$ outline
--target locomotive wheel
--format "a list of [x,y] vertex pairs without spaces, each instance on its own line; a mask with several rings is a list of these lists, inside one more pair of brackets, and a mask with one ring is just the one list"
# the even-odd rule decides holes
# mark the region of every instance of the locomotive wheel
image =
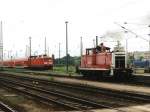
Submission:
[[118,81],[125,81],[130,79],[132,75],[133,74],[131,74],[127,72],[128,73],[124,72],[118,72],[114,74],[114,79]]
[[103,77],[104,73],[102,71],[98,71],[86,70],[79,70],[79,74],[80,72],[83,76],[83,78],[91,79],[94,80],[98,80],[103,79],[104,75]]

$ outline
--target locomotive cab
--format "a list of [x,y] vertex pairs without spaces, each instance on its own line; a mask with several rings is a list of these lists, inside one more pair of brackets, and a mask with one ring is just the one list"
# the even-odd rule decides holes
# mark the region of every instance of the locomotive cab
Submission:
[[133,71],[132,68],[129,67],[127,62],[128,58],[127,59],[128,55],[127,57],[127,52],[125,52],[124,47],[121,47],[119,41],[116,47],[115,47],[113,52],[112,53],[112,62],[111,71],[111,75],[112,75],[116,78],[123,78],[127,79],[125,78],[130,78],[132,74]]

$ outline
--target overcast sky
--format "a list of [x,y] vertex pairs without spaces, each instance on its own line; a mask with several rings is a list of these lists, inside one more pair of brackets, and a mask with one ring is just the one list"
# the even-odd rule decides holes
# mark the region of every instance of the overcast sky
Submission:
[[[150,0],[0,0],[0,18],[3,22],[3,30],[4,48],[5,58],[8,51],[12,51],[12,55],[16,55],[16,52],[18,52],[18,57],[23,57],[25,53],[26,47],[29,43],[29,36],[33,37],[32,38],[32,54],[36,51],[40,54],[44,52],[44,38],[47,37],[47,46],[48,44],[50,54],[55,54],[56,57],[58,57],[58,44],[61,43],[61,56],[65,56],[65,21],[69,21],[68,26],[69,49],[69,53],[74,56],[80,55],[80,38],[82,35],[83,39],[84,49],[87,47],[93,47],[93,41],[96,35],[100,37],[109,33],[110,34],[116,32],[123,33],[123,30],[118,26],[113,23],[116,22],[123,25],[126,20],[129,24],[124,25],[129,29],[130,29],[140,35],[141,35],[148,40],[150,38],[146,35],[150,32],[150,28],[147,27],[150,23],[150,10],[149,3],[150,5]],[[148,50],[148,42],[139,38],[135,38],[135,36],[129,33],[121,36],[123,38],[128,37],[128,51],[135,51]],[[111,45],[112,48],[116,43],[111,41],[117,40],[108,37],[104,37],[106,38],[102,40],[105,44],[106,39],[107,40],[106,45]],[[120,39],[125,46],[124,39]]]

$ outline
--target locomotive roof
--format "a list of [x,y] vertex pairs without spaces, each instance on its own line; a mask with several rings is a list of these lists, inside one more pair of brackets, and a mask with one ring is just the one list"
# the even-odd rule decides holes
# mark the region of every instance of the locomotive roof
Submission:
[[[86,48],[86,50],[90,50],[99,49],[101,47],[99,46],[95,47],[97,48]],[[106,50],[110,50],[112,48],[108,47],[106,47],[105,46]]]

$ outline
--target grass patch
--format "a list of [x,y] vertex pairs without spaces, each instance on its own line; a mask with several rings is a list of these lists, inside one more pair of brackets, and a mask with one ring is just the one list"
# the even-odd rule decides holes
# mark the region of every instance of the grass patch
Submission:
[[[58,66],[60,67],[55,66],[53,69],[53,71],[61,73],[67,73],[66,70],[66,66]],[[73,66],[69,66],[68,69],[68,73],[70,74],[74,74],[75,72],[75,67]]]
[[[36,71],[36,70],[23,69],[19,68],[5,68],[3,72],[7,72],[8,70],[8,72],[21,73],[30,73],[30,75],[35,75],[33,74],[39,75],[37,74],[41,75],[43,72],[43,74],[47,74],[48,75],[50,73],[58,74],[57,73],[62,75],[66,75],[67,74],[71,76],[74,74],[75,74],[76,68],[75,70],[75,66],[69,66],[68,68],[68,72],[66,72],[66,66],[55,66],[54,65],[53,70],[40,70]],[[33,72],[35,73],[32,73]]]

